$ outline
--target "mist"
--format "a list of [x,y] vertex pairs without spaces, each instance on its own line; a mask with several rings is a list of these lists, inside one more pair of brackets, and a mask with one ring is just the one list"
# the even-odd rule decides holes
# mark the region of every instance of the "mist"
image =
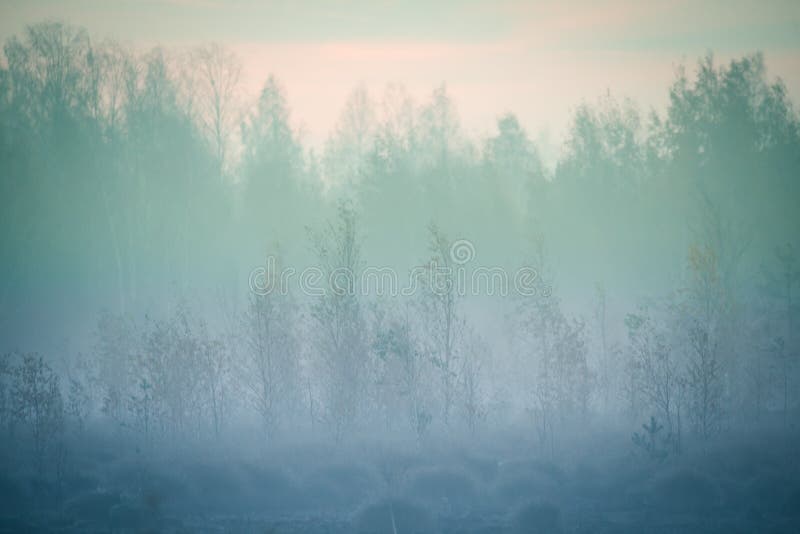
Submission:
[[[619,95],[612,88],[549,113],[565,119],[557,139],[486,95],[479,107],[494,109],[489,129],[475,129],[486,114],[462,107],[446,78],[420,90],[420,78],[376,84],[368,71],[356,75],[326,134],[308,134],[315,108],[300,118],[279,72],[264,71],[254,87],[252,65],[217,33],[199,44],[145,46],[91,33],[66,18],[28,21],[4,42],[0,73],[0,530],[11,532],[764,532],[796,532],[800,527],[800,338],[797,331],[800,284],[800,120],[789,88],[764,51],[680,58],[657,98]],[[315,105],[328,107],[338,89],[319,85]]]

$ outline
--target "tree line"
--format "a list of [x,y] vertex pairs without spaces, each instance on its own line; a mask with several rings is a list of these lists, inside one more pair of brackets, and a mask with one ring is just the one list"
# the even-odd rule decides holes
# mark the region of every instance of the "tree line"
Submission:
[[[239,60],[223,47],[209,44],[182,54],[158,48],[142,53],[110,41],[95,43],[85,31],[61,23],[42,23],[7,41],[0,76],[0,191],[3,270],[0,304],[3,337],[18,340],[46,336],[64,318],[81,314],[97,324],[81,357],[45,358],[35,354],[8,353],[3,360],[2,416],[6,430],[30,434],[40,459],[65,431],[100,418],[149,442],[170,438],[213,439],[243,420],[256,421],[267,442],[289,429],[344,438],[356,429],[377,428],[418,439],[439,431],[481,432],[522,420],[545,448],[555,451],[564,428],[580,429],[602,415],[637,424],[655,418],[634,441],[651,455],[682,450],[686,434],[701,440],[761,420],[789,425],[796,421],[798,336],[795,331],[800,150],[800,123],[782,81],[768,79],[764,56],[755,53],[720,66],[708,55],[692,71],[677,70],[666,111],[642,112],[634,102],[607,97],[577,107],[555,168],[544,165],[535,144],[512,112],[499,116],[496,131],[479,140],[467,137],[444,84],[419,105],[400,84],[389,85],[377,99],[362,85],[352,91],[334,131],[319,152],[302,144],[279,80],[270,75],[254,102],[241,95]],[[500,304],[424,287],[410,298],[390,300],[327,291],[323,296],[248,293],[247,272],[273,252],[288,264],[311,262],[326,272],[375,265],[447,264],[452,242],[464,236],[475,242],[480,262],[533,265],[554,291],[546,298],[508,298]]]

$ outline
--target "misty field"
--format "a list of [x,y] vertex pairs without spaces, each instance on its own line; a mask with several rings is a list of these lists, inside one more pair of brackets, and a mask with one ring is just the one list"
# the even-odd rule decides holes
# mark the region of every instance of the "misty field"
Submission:
[[[688,65],[676,63],[659,108],[611,92],[564,110],[568,125],[557,143],[507,108],[543,97],[540,92],[498,104],[490,132],[464,126],[478,111],[458,104],[447,82],[426,88],[355,83],[327,137],[316,142],[290,104],[292,96],[276,73],[258,72],[259,91],[247,92],[243,58],[221,44],[124,42],[51,20],[26,25],[6,40],[0,65],[0,532],[507,533],[800,533],[800,120],[788,84],[774,70],[800,58],[780,47],[748,54],[708,53]],[[293,63],[328,61],[354,72],[378,58],[385,64],[437,61],[442,70],[465,53],[488,72],[463,71],[453,85],[457,94],[470,79],[489,94],[494,86],[522,87],[527,65],[486,67],[486,53],[512,57],[516,39],[486,48],[478,38],[469,46],[323,42],[323,60],[295,43],[267,43],[287,71]],[[217,13],[217,2],[171,2],[147,13]],[[337,84],[294,84],[318,92],[319,105],[332,106]],[[553,73],[569,68],[552,60]]]

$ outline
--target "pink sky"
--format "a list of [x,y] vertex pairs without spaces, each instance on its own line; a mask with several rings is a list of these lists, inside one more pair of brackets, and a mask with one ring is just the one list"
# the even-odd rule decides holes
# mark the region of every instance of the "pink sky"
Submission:
[[402,82],[420,105],[435,87],[445,82],[459,110],[465,130],[474,137],[490,134],[499,113],[514,111],[552,162],[573,110],[584,101],[592,102],[609,91],[617,98],[631,97],[643,109],[664,107],[677,65],[685,64],[691,69],[698,58],[711,50],[720,61],[759,50],[765,53],[770,76],[782,76],[795,103],[800,101],[800,2],[793,0],[731,0],[650,2],[631,0],[592,1],[574,0],[565,2],[502,0],[493,2],[441,0],[434,2],[375,0],[350,0],[334,3],[322,0],[257,2],[253,0],[110,0],[0,0],[0,39],[23,31],[25,25],[47,19],[58,19],[87,28],[97,41],[108,36],[141,46],[160,44],[178,49],[215,40],[238,53],[244,65],[243,97],[255,97],[266,76],[274,73],[286,87],[295,125],[303,129],[307,141],[319,147],[333,128],[349,92],[362,82],[377,101],[389,82]]
[[[499,115],[508,111],[516,113],[531,135],[540,143],[550,164],[556,156],[572,112],[582,102],[592,103],[609,92],[618,99],[630,97],[646,112],[650,107],[662,111],[668,102],[668,89],[679,65],[684,64],[691,70],[699,56],[664,52],[568,50],[541,50],[518,43],[497,43],[458,45],[450,43],[357,43],[338,42],[319,44],[237,44],[233,48],[244,63],[244,93],[255,95],[269,72],[276,73],[286,88],[295,123],[313,145],[319,146],[335,125],[347,97],[358,83],[364,83],[375,101],[379,101],[387,83],[402,82],[419,105],[427,100],[434,87],[445,82],[458,108],[464,129],[475,139],[490,134]],[[794,101],[800,101],[800,55],[782,51],[767,56],[770,77],[780,75],[787,84]],[[715,54],[719,61],[728,61],[734,54]]]

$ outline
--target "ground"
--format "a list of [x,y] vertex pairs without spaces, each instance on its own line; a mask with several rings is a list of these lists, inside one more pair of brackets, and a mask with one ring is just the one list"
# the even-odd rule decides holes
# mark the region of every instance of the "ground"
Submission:
[[11,463],[10,447],[6,447],[5,467],[0,477],[0,532],[163,532],[358,533],[663,533],[722,532],[800,533],[800,473],[796,441],[767,435],[759,439],[720,440],[658,462],[642,457],[622,441],[596,439],[595,448],[567,459],[540,454],[535,446],[519,442],[506,446],[436,444],[411,447],[364,445],[285,445],[253,455],[235,454],[227,450],[198,452],[174,446],[157,453],[102,437],[71,446],[59,478],[37,476],[27,462]]

